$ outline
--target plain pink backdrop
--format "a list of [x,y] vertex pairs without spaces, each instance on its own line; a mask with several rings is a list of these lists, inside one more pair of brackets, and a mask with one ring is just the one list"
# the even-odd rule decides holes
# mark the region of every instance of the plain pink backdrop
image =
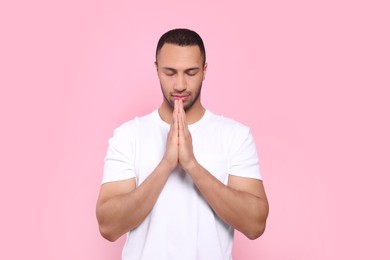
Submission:
[[94,210],[102,174],[103,160],[113,129],[125,121],[155,109],[162,100],[153,62],[156,42],[162,33],[172,28],[187,27],[198,31],[204,39],[207,51],[209,68],[203,91],[203,103],[213,112],[237,119],[251,127],[259,150],[262,172],[271,207],[267,230],[259,240],[250,241],[237,232],[233,253],[234,259],[296,260],[363,259],[390,259],[388,244],[389,223],[390,99],[390,21],[388,1],[302,1],[180,1],[176,0],[160,1],[58,1],[1,1],[0,6],[0,66],[1,166],[0,213],[1,242],[0,259],[119,259],[124,238],[114,243],[107,242],[99,236]]

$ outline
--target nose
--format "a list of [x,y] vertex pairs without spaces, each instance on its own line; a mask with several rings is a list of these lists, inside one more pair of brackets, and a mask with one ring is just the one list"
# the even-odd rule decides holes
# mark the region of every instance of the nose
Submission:
[[178,74],[174,85],[174,90],[178,92],[182,92],[186,90],[187,86],[185,75],[181,74]]

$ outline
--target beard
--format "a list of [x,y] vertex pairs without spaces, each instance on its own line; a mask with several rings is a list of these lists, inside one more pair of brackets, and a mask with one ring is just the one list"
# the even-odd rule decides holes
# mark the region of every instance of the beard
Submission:
[[[197,102],[200,97],[202,87],[202,83],[201,83],[198,88],[196,92],[189,92],[185,91],[181,92],[176,92],[181,94],[186,93],[190,94],[191,100],[188,100],[189,102],[185,104],[184,105],[184,111],[186,112],[191,109],[193,105]],[[169,94],[164,93],[163,88],[160,82],[160,84],[164,98],[167,102],[173,111],[174,107],[174,100],[173,100],[170,98],[172,93],[167,93]]]

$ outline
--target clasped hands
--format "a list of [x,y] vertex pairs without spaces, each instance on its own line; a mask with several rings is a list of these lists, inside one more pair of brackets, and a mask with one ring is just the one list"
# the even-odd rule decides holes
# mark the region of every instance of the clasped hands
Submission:
[[188,173],[188,170],[193,167],[197,164],[193,151],[192,140],[191,134],[188,128],[188,126],[182,100],[175,100],[173,114],[173,122],[171,125],[167,138],[167,143],[166,150],[163,159],[168,164],[172,171],[179,164],[183,170]]

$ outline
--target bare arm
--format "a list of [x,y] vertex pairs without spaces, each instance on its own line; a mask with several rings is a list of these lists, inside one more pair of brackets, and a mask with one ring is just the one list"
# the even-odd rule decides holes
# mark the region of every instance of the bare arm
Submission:
[[135,178],[131,179],[103,184],[101,187],[96,209],[96,214],[98,221],[100,231],[103,237],[111,241],[114,241],[127,232],[138,226],[146,217],[152,209],[168,178],[171,171],[169,167],[163,163],[160,163],[147,179],[138,187],[136,188]]
[[142,184],[136,187],[135,178],[127,180],[108,183],[102,185],[98,199],[96,209],[96,214],[102,236],[111,241],[114,241],[127,232],[135,228],[145,219],[152,209],[156,202],[158,197],[167,181],[170,174],[178,163],[178,123],[176,116],[168,134],[166,151],[162,160],[154,170]]
[[209,204],[220,218],[225,222],[241,232],[250,239],[255,239],[262,235],[265,229],[266,221],[268,214],[268,204],[262,181],[261,180],[239,177],[231,175],[229,177],[228,186],[226,186],[200,165],[197,164],[186,172],[190,174],[195,184]]
[[246,178],[230,175],[227,186],[222,183],[197,162],[193,152],[191,135],[188,129],[182,103],[180,102],[178,111],[179,115],[179,162],[185,172],[191,176],[195,184],[209,204],[220,218],[225,222],[241,232],[251,239],[255,239],[262,235],[265,229],[266,221],[269,209],[267,200],[262,181],[256,179]]

